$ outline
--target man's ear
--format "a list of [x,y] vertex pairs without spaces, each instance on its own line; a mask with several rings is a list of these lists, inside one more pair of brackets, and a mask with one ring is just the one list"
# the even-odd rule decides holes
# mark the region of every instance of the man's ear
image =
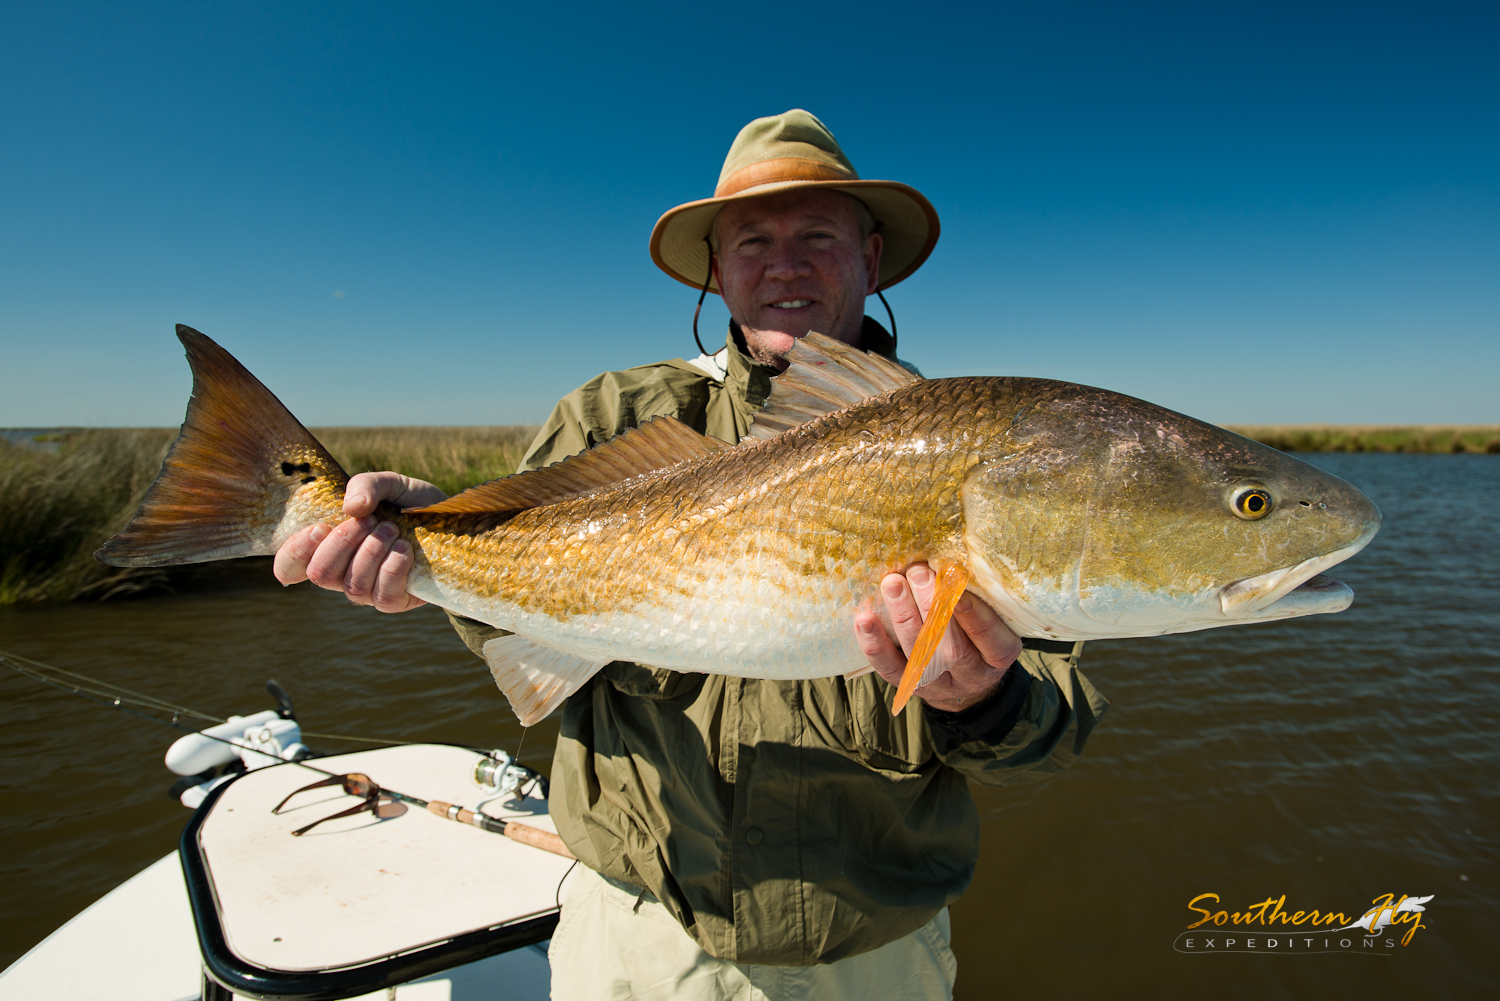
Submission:
[[866,295],[875,293],[879,285],[879,269],[880,259],[883,248],[883,239],[879,233],[871,233],[867,239],[864,250],[864,257],[867,270],[867,282]]

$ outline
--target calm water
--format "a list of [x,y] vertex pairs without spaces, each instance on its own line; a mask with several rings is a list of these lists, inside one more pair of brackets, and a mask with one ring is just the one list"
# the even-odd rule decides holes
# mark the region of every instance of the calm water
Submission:
[[[1493,936],[1500,919],[1500,536],[1496,524],[1500,459],[1482,456],[1320,455],[1312,460],[1363,487],[1383,508],[1386,527],[1367,551],[1335,572],[1357,592],[1356,606],[1342,615],[1163,638],[1090,644],[1084,669],[1114,705],[1077,768],[1044,783],[1007,790],[975,789],[985,827],[984,852],[974,886],[954,912],[960,997],[1346,997],[1369,991],[1427,998],[1464,998],[1493,993],[1500,977]],[[388,619],[350,607],[339,596],[270,586],[264,564],[218,570],[195,593],[117,603],[0,611],[0,647],[221,714],[268,708],[263,679],[274,675],[292,691],[306,729],[514,747],[521,732],[484,671],[431,609]],[[171,778],[159,761],[173,733],[0,671],[0,792],[7,807],[0,819],[0,965],[6,964],[79,909],[172,848],[188,813],[163,794]],[[1286,894],[1288,908],[1362,912],[1378,894],[1435,895],[1410,947],[1355,954],[1183,955],[1172,944],[1191,919],[1187,901],[1210,891],[1231,911]],[[553,732],[544,724],[528,734],[523,759],[544,766]]]

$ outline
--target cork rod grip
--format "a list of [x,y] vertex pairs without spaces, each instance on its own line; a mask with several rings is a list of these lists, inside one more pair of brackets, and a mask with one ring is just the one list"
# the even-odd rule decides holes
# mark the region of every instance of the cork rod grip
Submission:
[[576,856],[570,851],[558,835],[548,831],[514,822],[508,822],[503,833],[515,841],[570,859],[576,860]]
[[477,827],[484,827],[482,823],[477,822],[477,818],[473,811],[441,801],[432,801],[426,804],[429,812],[444,818]]
[[430,801],[426,808],[435,815],[497,833],[501,833],[516,841],[573,860],[577,859],[559,836],[554,833],[512,821],[506,821],[478,814],[465,808],[439,801]]

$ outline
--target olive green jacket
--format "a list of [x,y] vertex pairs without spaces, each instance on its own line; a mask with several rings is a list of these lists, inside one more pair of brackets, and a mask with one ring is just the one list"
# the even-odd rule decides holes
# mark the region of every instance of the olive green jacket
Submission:
[[[620,661],[607,666],[564,704],[552,775],[551,813],[564,840],[586,866],[655,894],[710,955],[740,963],[799,966],[830,962],[870,950],[910,933],[961,896],[971,879],[979,850],[979,820],[966,780],[998,785],[1042,779],[1072,764],[1108,704],[1076,669],[1082,643],[1027,649],[993,698],[958,715],[931,709],[891,714],[892,687],[876,675],[776,681],[678,673]],[[753,363],[732,329],[718,377],[680,358],[600,375],[561,400],[523,461],[525,469],[548,465],[658,415],[673,415],[701,432],[736,444],[769,392],[772,369]],[[456,628],[475,652],[499,630],[455,617]],[[866,319],[865,346],[894,359],[892,339],[878,323]]]

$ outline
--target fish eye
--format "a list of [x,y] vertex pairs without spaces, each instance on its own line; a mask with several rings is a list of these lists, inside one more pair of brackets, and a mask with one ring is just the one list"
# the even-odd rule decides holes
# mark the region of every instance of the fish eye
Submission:
[[1266,490],[1256,487],[1241,487],[1234,492],[1230,501],[1231,508],[1235,515],[1245,520],[1257,520],[1269,514],[1274,506],[1272,497]]

